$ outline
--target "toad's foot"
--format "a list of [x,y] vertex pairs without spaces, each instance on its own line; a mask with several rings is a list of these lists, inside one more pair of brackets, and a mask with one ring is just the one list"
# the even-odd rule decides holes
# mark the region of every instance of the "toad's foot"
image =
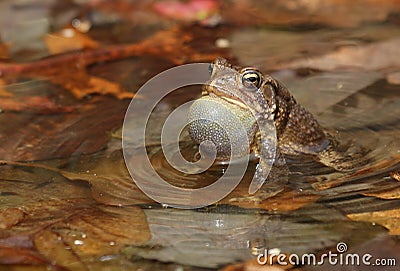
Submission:
[[[265,178],[263,182],[264,184],[252,195],[247,195],[242,197],[238,197],[230,199],[231,202],[250,202],[259,203],[280,193],[288,182],[289,170],[285,160],[283,156],[280,152],[277,152],[275,162],[268,172],[269,174]],[[257,169],[261,168],[260,162],[257,166],[255,174],[257,174]]]

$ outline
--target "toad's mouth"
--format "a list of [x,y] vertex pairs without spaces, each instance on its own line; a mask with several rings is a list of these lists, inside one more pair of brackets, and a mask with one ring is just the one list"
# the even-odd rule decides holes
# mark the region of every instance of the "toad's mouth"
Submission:
[[214,88],[208,88],[207,90],[203,90],[202,95],[203,97],[208,96],[214,98],[218,98],[223,100],[231,104],[239,107],[243,109],[248,109],[248,106],[237,98],[233,96],[228,97],[227,94],[218,92],[219,91]]

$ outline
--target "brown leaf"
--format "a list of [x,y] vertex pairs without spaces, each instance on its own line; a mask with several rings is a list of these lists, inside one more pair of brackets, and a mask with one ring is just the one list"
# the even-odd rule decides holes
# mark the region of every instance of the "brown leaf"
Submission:
[[261,201],[255,201],[248,195],[241,198],[235,198],[229,197],[221,202],[228,202],[233,205],[235,205],[246,208],[261,208],[270,211],[284,212],[288,212],[293,211],[302,207],[305,205],[315,202],[320,196],[315,195],[311,194],[307,194],[291,190],[292,191],[284,191],[280,193],[273,197],[265,199]]
[[[38,253],[27,248],[19,248],[1,247],[0,245],[0,264],[8,265],[15,264],[24,264],[28,265],[45,264],[46,260]],[[1,267],[0,265],[0,270],[2,270]]]
[[154,203],[154,201],[149,198],[139,189],[131,178],[125,166],[124,161],[121,159],[118,164],[110,163],[99,163],[97,168],[91,169],[89,173],[77,173],[54,169],[57,172],[72,181],[86,181],[91,184],[92,197],[97,201],[106,205],[121,206],[127,206],[137,204]]
[[[12,93],[8,91],[4,88],[7,84],[3,79],[0,79],[0,97],[12,97]],[[1,105],[0,107],[1,109]]]
[[[73,182],[85,181],[90,184],[91,193],[93,198],[97,201],[106,205],[121,206],[126,206],[138,204],[153,203],[155,202],[145,195],[136,185],[130,176],[125,164],[121,151],[119,150],[107,155],[97,156],[97,159],[88,161],[82,158],[79,164],[84,168],[75,168],[70,171],[59,169],[45,164],[33,163],[26,163],[0,160],[0,164],[12,165],[15,166],[32,168],[37,170],[42,169],[59,174]],[[19,194],[21,190],[12,190],[7,192]],[[50,206],[53,204],[46,203]],[[7,178],[6,174],[3,178]],[[57,194],[57,191],[52,192]]]
[[83,171],[86,173],[78,173],[62,170],[58,170],[59,173],[68,179],[74,181],[84,180],[91,184],[92,197],[97,201],[106,205],[121,206],[125,206],[149,203],[154,203],[154,201],[146,196],[136,185],[132,179],[126,167],[121,150],[119,150],[110,154],[99,157],[94,161],[88,161],[82,160],[81,162],[84,167],[85,168],[73,170],[79,172]]
[[319,181],[312,184],[313,188],[319,191],[325,190],[330,188],[338,186],[352,179],[355,179],[361,176],[366,175],[373,173],[377,174],[377,173],[387,169],[396,165],[400,161],[400,156],[396,155],[395,156],[387,157],[386,158],[372,163],[366,167],[360,169],[353,173],[344,175],[341,174],[340,177],[333,176],[333,178],[329,178],[325,180]]
[[8,59],[9,57],[9,45],[1,42],[1,38],[0,40],[0,60],[4,59]]
[[67,157],[72,154],[87,153],[91,153],[99,150],[103,148],[110,138],[112,130],[121,125],[127,105],[127,101],[122,101],[107,97],[96,97],[85,103],[77,110],[68,114],[38,115],[23,114],[8,112],[0,114],[0,121],[2,124],[0,127],[0,158],[6,160],[13,161],[20,160],[40,160],[61,157]]
[[32,96],[30,97],[26,97],[22,100],[17,98],[4,98],[0,99],[0,109],[3,111],[11,111],[27,113],[42,114],[46,114],[65,113],[74,111],[77,108],[74,106],[60,105],[46,97],[40,96]]
[[400,181],[400,170],[395,170],[397,171],[392,171],[390,174],[390,176],[394,179],[398,181]]
[[252,260],[242,263],[231,265],[229,265],[219,271],[277,271],[292,270],[293,266],[291,264],[287,263],[287,265],[280,265],[274,262],[275,263],[270,263],[269,259],[267,258],[266,264],[264,265],[259,264],[256,259]]
[[[149,240],[151,236],[148,227],[144,213],[139,207],[133,206],[123,208],[113,207],[105,207],[98,210],[94,209],[75,217],[68,222],[68,226],[75,232],[84,232],[85,236],[76,247],[77,254],[86,255],[92,254],[97,255],[101,254],[116,253],[121,248],[127,245],[140,245]],[[61,234],[66,242],[72,245],[72,242],[76,243],[77,238],[73,233],[68,235]]]
[[395,0],[388,0],[378,1],[374,0],[358,1],[336,0],[314,1],[292,0],[294,1],[275,1],[271,0],[263,1],[250,0],[252,1],[235,0],[233,1],[224,1],[221,10],[222,16],[224,20],[235,24],[258,25],[272,24],[273,25],[300,25],[305,24],[310,25],[314,24],[318,25],[322,24],[326,25],[342,27],[354,27],[364,22],[377,21],[383,21],[393,12],[400,10],[399,2]]
[[144,214],[140,208],[136,207],[127,207],[122,209],[116,208],[92,209],[88,209],[66,220],[53,225],[37,234],[34,241],[35,246],[41,254],[45,256],[49,261],[63,267],[75,270],[87,270],[83,260],[91,256],[100,256],[106,254],[115,254],[123,247],[127,245],[140,245],[150,239],[150,233],[145,218]]
[[[57,170],[45,165],[13,162],[14,170],[10,171],[17,180],[13,180],[7,174],[9,166],[3,165],[1,179],[7,180],[8,186],[2,186],[0,190],[5,193],[2,197],[2,203],[6,206],[16,206],[2,209],[0,214],[4,231],[1,231],[0,240],[0,257],[1,263],[36,264],[46,262],[67,268],[87,270],[83,259],[100,256],[107,254],[116,254],[125,245],[140,245],[149,239],[150,235],[145,216],[141,209],[135,206],[122,208],[114,207],[106,207],[98,205],[88,195],[89,187],[77,182],[73,183],[64,179],[55,178],[54,174]],[[53,174],[53,182],[42,184],[38,180],[49,178],[48,173]],[[36,191],[33,196],[25,191]],[[74,173],[66,174],[65,176],[74,177]],[[47,261],[35,251],[35,247],[39,253],[45,257]],[[29,171],[20,169],[30,167]],[[32,246],[32,237],[34,242]]]
[[395,209],[391,210],[388,210],[371,212],[352,214],[348,214],[347,216],[351,219],[357,221],[363,221],[380,224],[389,230],[389,234],[395,235],[399,235],[400,233],[400,209]]
[[65,53],[71,51],[81,50],[86,49],[95,49],[99,47],[99,44],[86,35],[72,28],[66,28],[59,31],[49,34],[45,35],[45,42],[51,54],[56,54]]
[[[23,207],[25,215],[23,219],[19,220],[18,223],[9,228],[4,232],[7,236],[0,240],[9,247],[30,247],[31,236],[51,226],[60,222],[65,221],[88,210],[93,206],[94,202],[91,198],[83,199],[76,198],[68,199],[49,199],[43,196],[41,201],[35,201],[31,202],[25,206],[20,206],[21,209]],[[57,196],[53,190],[53,198]],[[19,197],[23,199],[24,197],[19,195]]]
[[93,94],[108,95],[112,95],[120,99],[128,98],[132,98],[134,95],[134,93],[128,91],[122,87],[118,84],[99,77],[93,76],[88,75],[83,69],[78,71],[73,68],[72,69],[49,79],[50,81],[63,87],[70,91],[77,99],[81,99],[89,95]]
[[92,182],[92,195],[95,200],[101,203],[109,205],[120,206],[124,206],[128,205],[137,204],[154,203],[154,201],[146,196],[135,184],[131,178],[123,178],[117,177],[113,178],[110,176],[101,176]]
[[393,73],[389,73],[386,77],[386,80],[391,84],[400,85],[400,72],[391,72]]
[[[322,70],[335,69],[341,66],[357,68],[361,67],[361,70],[375,70],[378,66],[391,68],[391,62],[398,62],[397,59],[390,58],[389,55],[380,50],[390,49],[397,52],[397,42],[392,38],[400,35],[400,28],[392,26],[366,26],[355,29],[341,29],[333,30],[329,29],[311,30],[298,32],[268,29],[241,29],[233,31],[231,38],[232,50],[235,55],[238,59],[241,65],[248,66],[255,66],[267,71],[291,68],[311,67]],[[362,60],[358,63],[357,55]],[[371,62],[370,53],[373,58]]]
[[365,193],[361,193],[366,196],[371,196],[384,199],[399,199],[400,197],[400,187],[396,187],[398,188],[386,189],[382,190],[384,191],[376,191]]
[[60,266],[74,270],[88,270],[79,258],[74,252],[74,251],[68,248],[59,235],[51,231],[52,230],[45,229],[38,234],[35,238],[35,245],[38,251],[50,261],[54,265]]
[[[3,77],[7,76],[14,77],[18,75],[46,78],[57,76],[64,72],[73,76],[77,72],[83,71],[91,64],[137,56],[152,55],[164,60],[166,59],[176,64],[182,64],[189,61],[193,62],[200,61],[211,60],[222,53],[213,51],[203,53],[205,47],[193,48],[188,44],[194,39],[193,35],[188,28],[180,28],[174,27],[169,29],[156,32],[151,36],[137,43],[122,45],[115,45],[107,46],[96,49],[57,55],[43,59],[26,63],[0,63],[0,72]],[[209,39],[209,31],[203,30],[207,35],[204,37],[208,38],[207,43],[214,44]],[[79,66],[79,70],[75,69]]]
[[378,42],[362,46],[344,46],[333,52],[320,56],[312,57],[291,62],[286,64],[278,65],[277,69],[283,69],[288,68],[292,69],[305,68],[310,68],[324,70],[331,70],[343,68],[355,68],[363,70],[378,70],[390,67],[400,67],[400,59],[392,56],[400,55],[400,39],[392,39],[386,41]]
[[0,230],[8,229],[9,228],[15,225],[21,221],[24,217],[24,213],[21,209],[17,208],[10,208],[6,209],[1,209],[0,212]]

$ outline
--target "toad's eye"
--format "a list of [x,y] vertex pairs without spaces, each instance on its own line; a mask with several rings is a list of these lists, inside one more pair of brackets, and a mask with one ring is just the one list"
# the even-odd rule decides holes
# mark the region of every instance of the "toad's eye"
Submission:
[[262,80],[262,76],[260,72],[256,70],[252,69],[250,70],[245,70],[241,72],[241,75],[242,85],[247,88],[252,89],[257,89],[261,86]]

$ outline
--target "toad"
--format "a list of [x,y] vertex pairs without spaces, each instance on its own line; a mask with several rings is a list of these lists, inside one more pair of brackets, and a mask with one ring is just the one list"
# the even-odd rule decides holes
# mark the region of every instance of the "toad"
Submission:
[[[211,78],[208,84],[204,85],[202,91],[202,97],[193,104],[189,113],[189,134],[195,142],[200,143],[205,140],[211,140],[217,148],[217,158],[221,160],[228,160],[232,156],[228,133],[223,134],[211,121],[197,120],[207,114],[221,114],[225,121],[220,128],[227,128],[234,131],[238,124],[243,126],[247,133],[250,153],[254,153],[259,159],[254,178],[256,185],[248,191],[254,192],[263,184],[267,177],[272,163],[284,163],[281,155],[310,155],[323,164],[339,171],[351,170],[353,156],[338,149],[339,144],[331,134],[319,124],[315,117],[306,109],[298,103],[285,86],[270,76],[262,73],[257,68],[249,67],[242,68],[232,66],[225,58],[217,58],[210,66],[209,70]],[[238,116],[237,121],[228,117],[226,113],[218,108],[230,111],[234,116]],[[234,155],[238,157],[249,154],[240,151]]]

